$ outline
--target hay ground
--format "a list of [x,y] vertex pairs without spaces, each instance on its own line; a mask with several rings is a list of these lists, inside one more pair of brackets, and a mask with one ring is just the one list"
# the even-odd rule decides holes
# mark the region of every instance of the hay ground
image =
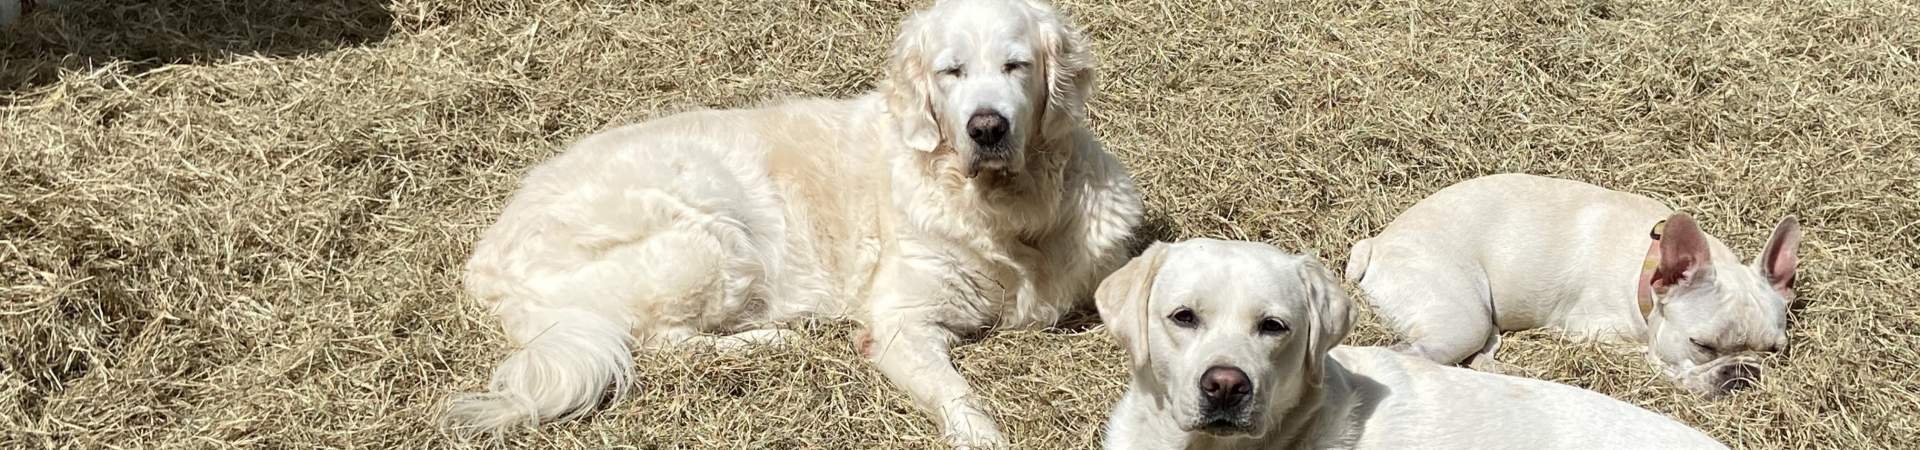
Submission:
[[[458,292],[458,269],[523,172],[582,134],[687,108],[744,106],[789,96],[849,96],[870,88],[890,34],[911,5],[901,1],[321,0],[306,2],[77,2],[0,33],[0,363],[0,447],[433,448],[451,445],[431,427],[437,402],[453,392],[477,390],[507,346],[494,321]],[[1746,448],[1920,448],[1920,306],[1920,15],[1920,7],[1901,0],[1567,0],[1470,2],[1066,0],[1063,6],[1093,38],[1103,73],[1091,123],[1142,183],[1152,212],[1147,234],[1164,239],[1205,236],[1269,241],[1343,264],[1348,243],[1383,227],[1396,211],[1448,183],[1495,172],[1529,172],[1579,179],[1680,204],[1742,253],[1752,255],[1780,215],[1798,214],[1807,230],[1790,351],[1755,390],[1708,403],[1662,384],[1632,349],[1572,343],[1541,332],[1512,337],[1502,358],[1546,378],[1589,388],[1674,416]],[[640,354],[640,394],[588,418],[506,438],[509,445],[542,448],[938,448],[933,425],[846,346],[847,324],[804,324],[812,340],[796,348],[739,355]],[[1021,449],[1088,449],[1124,381],[1117,349],[1098,330],[1001,333],[958,351],[960,367],[993,404]],[[1353,345],[1388,341],[1375,318],[1363,313]]]

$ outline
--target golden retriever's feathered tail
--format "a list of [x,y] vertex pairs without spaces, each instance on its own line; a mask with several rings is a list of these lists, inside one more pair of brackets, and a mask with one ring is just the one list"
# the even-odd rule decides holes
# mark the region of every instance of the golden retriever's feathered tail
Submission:
[[457,395],[448,402],[441,426],[462,438],[484,433],[494,433],[518,424],[533,426],[548,418],[571,419],[589,411],[607,396],[610,386],[614,400],[624,395],[631,384],[629,373],[633,363],[629,345],[628,326],[606,316],[582,309],[564,308],[527,313],[527,320],[552,323],[544,332],[510,355],[495,370],[487,392]]

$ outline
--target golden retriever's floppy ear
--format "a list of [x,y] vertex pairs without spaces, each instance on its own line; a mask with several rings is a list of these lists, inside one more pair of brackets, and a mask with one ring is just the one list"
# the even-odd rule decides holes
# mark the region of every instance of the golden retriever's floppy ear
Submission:
[[1137,370],[1145,368],[1149,360],[1149,348],[1147,344],[1146,322],[1151,315],[1148,311],[1151,289],[1158,272],[1164,261],[1168,244],[1156,241],[1144,252],[1111,274],[1100,283],[1095,294],[1097,309],[1108,330],[1125,350],[1130,354],[1133,368]]
[[1298,270],[1306,291],[1310,317],[1306,332],[1309,346],[1305,366],[1310,382],[1317,383],[1321,380],[1327,353],[1340,343],[1349,332],[1352,324],[1349,296],[1329,270],[1315,256],[1302,256],[1303,260]]
[[931,20],[926,12],[917,12],[902,23],[889,57],[885,84],[883,88],[888,113],[894,121],[898,133],[907,146],[920,151],[934,151],[943,139],[935,115],[931,85],[933,81],[928,52],[928,37]]
[[1085,118],[1087,103],[1092,95],[1095,78],[1094,61],[1090,46],[1083,34],[1073,28],[1070,22],[1049,3],[1039,0],[1029,0],[1029,4],[1035,11],[1039,48],[1044,60],[1041,66],[1047,83],[1047,98],[1040,106],[1040,117],[1043,135],[1049,140],[1063,137]]

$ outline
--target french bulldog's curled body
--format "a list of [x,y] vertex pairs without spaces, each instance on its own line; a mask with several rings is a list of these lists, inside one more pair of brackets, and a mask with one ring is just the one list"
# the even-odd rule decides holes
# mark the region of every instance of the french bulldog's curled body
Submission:
[[1748,266],[1723,242],[1704,233],[1692,218],[1652,199],[1575,181],[1505,173],[1473,179],[1444,188],[1406,210],[1377,236],[1354,243],[1346,276],[1362,288],[1380,316],[1406,339],[1399,349],[1443,364],[1490,357],[1498,347],[1499,332],[1541,328],[1557,329],[1581,338],[1646,344],[1649,359],[1671,380],[1695,392],[1712,398],[1758,381],[1763,356],[1787,347],[1787,309],[1791,300],[1800,231],[1792,216],[1781,220],[1759,257]]

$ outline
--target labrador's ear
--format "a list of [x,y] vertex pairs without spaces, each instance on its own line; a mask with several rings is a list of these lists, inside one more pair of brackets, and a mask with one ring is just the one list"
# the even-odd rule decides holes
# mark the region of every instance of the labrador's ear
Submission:
[[1111,274],[1100,283],[1095,294],[1097,310],[1108,330],[1116,340],[1131,356],[1132,368],[1136,371],[1144,370],[1150,361],[1146,329],[1153,284],[1159,270],[1164,262],[1168,244],[1156,241],[1141,255],[1133,259]]
[[1094,56],[1086,39],[1067,19],[1052,6],[1043,1],[1030,1],[1038,31],[1037,38],[1042,60],[1038,66],[1042,71],[1047,83],[1046,99],[1040,103],[1040,118],[1043,135],[1049,140],[1064,137],[1084,120],[1096,77]]
[[1308,349],[1304,366],[1310,382],[1318,384],[1322,379],[1327,353],[1339,344],[1350,331],[1352,323],[1350,311],[1351,302],[1347,293],[1331,273],[1315,256],[1304,256],[1298,271],[1305,290],[1310,319],[1307,324]]
[[933,92],[933,75],[930,68],[932,56],[928,53],[930,28],[932,21],[925,12],[919,12],[902,22],[898,38],[894,42],[888,62],[885,83],[881,89],[886,100],[887,111],[905,145],[916,150],[930,152],[936,149],[943,139],[937,120]]

